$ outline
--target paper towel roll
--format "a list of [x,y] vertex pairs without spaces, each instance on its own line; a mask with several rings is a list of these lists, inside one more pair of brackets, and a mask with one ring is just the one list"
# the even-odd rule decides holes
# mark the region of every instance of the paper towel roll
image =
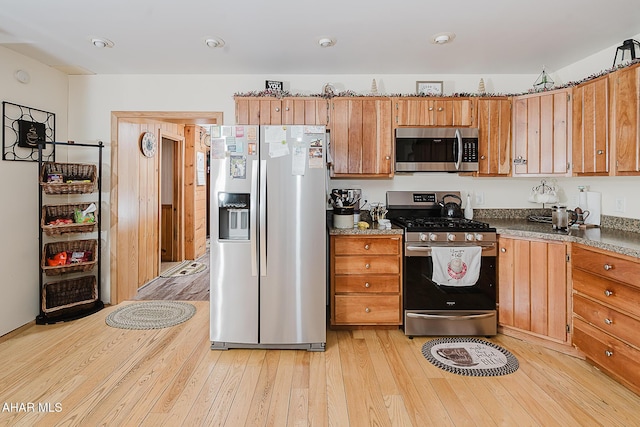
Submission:
[[585,191],[581,191],[580,193],[579,191],[578,206],[583,210],[589,209],[587,207],[587,194]]
[[591,224],[595,225],[600,226],[601,216],[601,192],[596,192],[589,191],[585,193],[587,201],[586,206],[587,210],[590,212],[588,216],[585,220],[585,224]]

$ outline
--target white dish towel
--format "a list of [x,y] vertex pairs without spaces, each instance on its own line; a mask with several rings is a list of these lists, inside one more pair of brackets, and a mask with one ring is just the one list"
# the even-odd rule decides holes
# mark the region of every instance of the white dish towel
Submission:
[[433,246],[432,250],[433,272],[432,281],[439,285],[450,286],[466,287],[475,285],[479,277],[480,272],[482,248],[480,246],[458,247],[443,247]]

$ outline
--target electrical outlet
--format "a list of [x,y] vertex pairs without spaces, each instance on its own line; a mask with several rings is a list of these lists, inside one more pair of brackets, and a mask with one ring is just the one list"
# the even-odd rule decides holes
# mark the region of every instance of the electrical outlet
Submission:
[[621,198],[616,198],[615,201],[615,211],[618,212],[625,212],[626,204],[625,198],[623,197]]
[[475,202],[476,206],[484,205],[484,193],[482,192],[476,192],[475,195]]

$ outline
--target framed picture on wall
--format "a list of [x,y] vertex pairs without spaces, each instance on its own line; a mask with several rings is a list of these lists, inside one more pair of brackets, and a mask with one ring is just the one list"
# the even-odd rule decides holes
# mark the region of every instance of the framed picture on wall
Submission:
[[420,95],[442,95],[443,91],[443,81],[416,81],[416,93]]

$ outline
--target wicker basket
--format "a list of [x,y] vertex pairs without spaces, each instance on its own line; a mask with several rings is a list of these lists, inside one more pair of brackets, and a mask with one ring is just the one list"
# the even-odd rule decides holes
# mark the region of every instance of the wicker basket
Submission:
[[50,313],[76,306],[96,302],[98,294],[96,276],[84,276],[78,278],[43,284],[42,301],[42,311],[45,313]]
[[[40,183],[46,194],[78,194],[91,193],[95,191],[97,183],[97,169],[95,165],[89,164],[61,163],[48,162],[43,163],[40,175]],[[58,183],[54,182],[48,182],[48,177],[53,174],[62,175],[62,182]]]
[[86,209],[91,203],[81,203],[77,204],[55,205],[46,205],[42,207],[42,212],[41,227],[48,236],[58,235],[66,233],[71,233],[90,232],[94,231],[98,221],[97,212],[94,212],[94,222],[88,223],[74,223],[58,225],[49,225],[48,223],[56,219],[74,219],[75,210],[78,209],[82,211]]
[[[97,240],[78,240],[55,242],[44,244],[41,262],[42,269],[47,276],[57,275],[74,272],[85,272],[93,269],[97,259]],[[52,257],[58,253],[63,252],[78,252],[80,251],[91,251],[91,257],[90,261],[78,263],[67,264],[60,266],[48,266],[47,259]]]

